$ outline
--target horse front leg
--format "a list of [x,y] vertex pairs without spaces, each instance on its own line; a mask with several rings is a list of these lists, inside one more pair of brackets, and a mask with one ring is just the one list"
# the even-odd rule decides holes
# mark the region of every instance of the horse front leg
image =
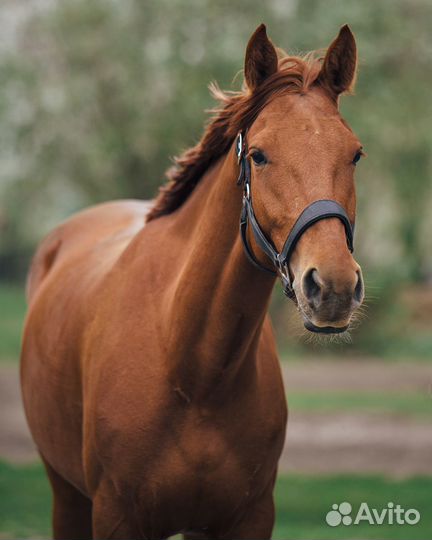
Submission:
[[271,538],[275,520],[275,511],[273,495],[273,482],[271,487],[256,501],[250,505],[240,519],[232,526],[227,530],[221,522],[218,527],[225,532],[217,532],[216,528],[198,532],[190,532],[183,534],[183,540],[265,540]]
[[93,497],[93,540],[120,539],[133,539],[139,540],[145,538],[139,528],[130,508],[126,508],[126,502],[120,498],[111,482],[103,479]]
[[92,502],[73,486],[60,476],[42,456],[43,462],[49,478],[52,489],[53,497],[53,512],[52,516],[53,538],[57,540],[75,539],[78,540],[90,540],[93,538],[92,533]]
[[239,521],[226,533],[217,537],[221,540],[237,539],[252,540],[265,540],[271,538],[275,520],[275,510],[273,494],[273,482],[271,487],[256,501],[250,505]]

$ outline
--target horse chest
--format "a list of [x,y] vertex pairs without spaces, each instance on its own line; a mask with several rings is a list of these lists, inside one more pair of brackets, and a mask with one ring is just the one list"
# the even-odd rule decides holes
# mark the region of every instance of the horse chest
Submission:
[[126,494],[132,492],[139,494],[140,508],[153,508],[155,513],[170,513],[177,516],[186,516],[190,523],[198,511],[203,526],[211,521],[215,515],[241,506],[263,490],[272,480],[284,440],[285,414],[274,414],[262,421],[246,423],[240,414],[239,418],[231,411],[205,411],[192,407],[176,411],[170,410],[165,422],[143,426],[137,424],[133,430],[128,432],[117,431],[112,443],[112,456],[119,456],[120,452],[127,453],[121,461],[113,458],[119,490]]
[[222,515],[229,517],[235,508],[239,512],[258,496],[273,479],[283,437],[280,429],[277,436],[273,433],[267,432],[260,437],[248,433],[246,428],[243,433],[228,433],[222,429],[207,425],[192,425],[172,430],[172,438],[161,443],[158,451],[150,460],[142,459],[139,463],[129,462],[132,469],[121,475],[120,490],[126,495],[132,492],[137,494],[137,514],[152,512],[151,521],[161,515],[165,516],[165,526],[169,515],[171,530],[179,530],[184,527],[191,526],[204,528],[218,522]]
[[143,385],[142,381],[151,379],[129,366],[126,371],[128,384],[123,384],[121,370],[114,378],[110,369],[111,385],[97,396],[92,425],[96,427],[94,448],[100,450],[95,461],[102,462],[103,473],[113,480],[122,500],[128,501],[132,493],[137,506],[136,515],[151,513],[149,520],[154,521],[159,516],[173,516],[168,530],[181,530],[191,524],[199,528],[216,522],[221,515],[230,516],[234,509],[239,509],[255,498],[273,481],[284,438],[286,418],[286,408],[283,390],[277,377],[269,374],[265,380],[256,381],[253,377],[244,375],[241,380],[241,388],[230,388],[226,391],[203,393],[205,397],[200,399],[182,385],[166,383],[167,377],[163,376],[163,381],[154,376],[151,385]]

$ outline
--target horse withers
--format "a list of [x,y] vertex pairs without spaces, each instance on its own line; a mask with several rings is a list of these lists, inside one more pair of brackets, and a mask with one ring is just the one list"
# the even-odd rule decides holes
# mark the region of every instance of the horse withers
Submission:
[[310,331],[330,333],[345,331],[364,296],[361,272],[351,253],[355,208],[354,169],[362,153],[361,144],[338,112],[338,97],[352,88],[356,71],[356,44],[350,29],[345,25],[324,56],[278,56],[262,24],[250,38],[245,57],[245,84],[242,92],[225,94],[216,87],[212,89],[221,102],[199,143],[180,157],[155,203],[128,200],[101,204],[77,214],[56,228],[41,244],[33,260],[28,281],[29,308],[24,331],[21,368],[22,390],[28,423],[53,487],[53,532],[57,539],[112,538],[165,538],[180,532],[187,538],[270,538],[274,522],[273,488],[285,436],[287,408],[275,343],[267,310],[275,280],[279,276]]

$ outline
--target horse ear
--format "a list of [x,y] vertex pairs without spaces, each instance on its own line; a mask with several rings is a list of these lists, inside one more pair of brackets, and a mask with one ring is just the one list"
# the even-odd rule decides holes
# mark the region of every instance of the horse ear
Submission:
[[275,48],[267,36],[265,24],[261,24],[255,31],[248,42],[245,58],[244,73],[246,83],[248,87],[252,92],[270,76],[278,70],[278,60]]
[[357,65],[357,49],[354,36],[348,25],[344,25],[340,30],[338,35],[328,48],[318,80],[337,98],[342,93],[352,90],[355,82]]

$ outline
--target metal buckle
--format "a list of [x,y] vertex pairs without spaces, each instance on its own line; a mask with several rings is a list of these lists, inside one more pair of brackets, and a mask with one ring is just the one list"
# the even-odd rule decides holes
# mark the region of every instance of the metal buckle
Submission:
[[291,292],[292,290],[292,285],[288,266],[278,257],[275,262],[275,265],[282,281],[284,288],[285,294],[286,292],[288,288]]
[[250,186],[249,182],[245,182],[244,185],[244,197],[248,200],[250,200]]
[[243,141],[243,137],[242,132],[239,132],[237,136],[236,143],[236,150],[237,160],[239,164],[242,157],[244,145]]

